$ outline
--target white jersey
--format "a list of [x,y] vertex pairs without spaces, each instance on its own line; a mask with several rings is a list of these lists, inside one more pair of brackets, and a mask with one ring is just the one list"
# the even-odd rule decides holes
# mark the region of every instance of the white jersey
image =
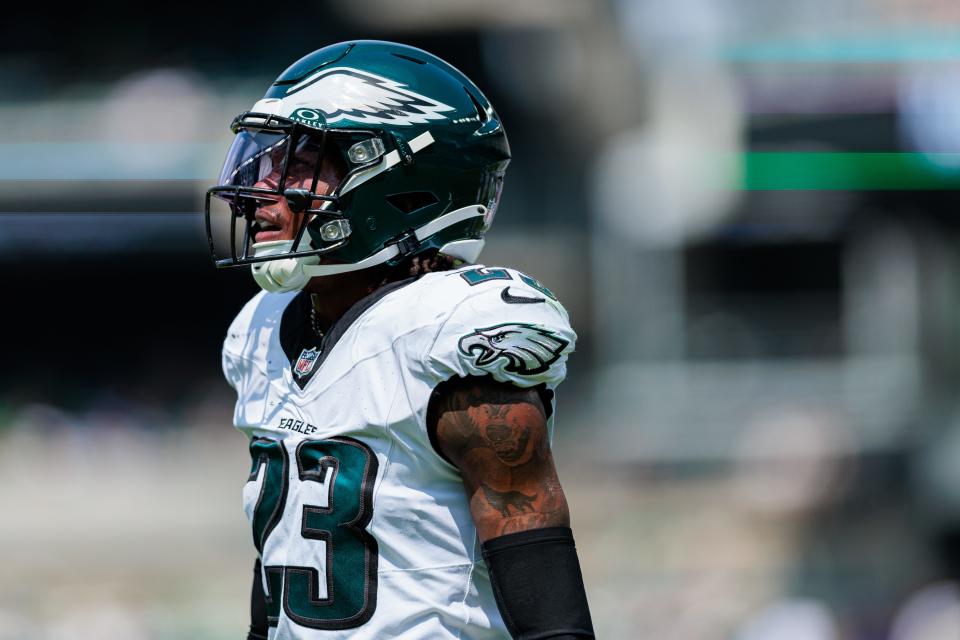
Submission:
[[[287,306],[309,303],[305,293],[259,294],[247,304],[230,327],[223,349],[223,371],[238,394],[234,423],[249,437],[253,466],[242,497],[263,567],[271,639],[443,639],[509,638],[495,603],[460,474],[432,448],[426,425],[427,405],[434,387],[453,376],[487,375],[525,388],[542,384],[551,391],[562,381],[575,338],[564,309],[544,286],[517,271],[473,265],[456,270],[427,274],[414,281],[380,291],[356,305],[328,333],[322,345],[293,354],[282,343],[280,327]],[[284,324],[304,323],[290,314]]]

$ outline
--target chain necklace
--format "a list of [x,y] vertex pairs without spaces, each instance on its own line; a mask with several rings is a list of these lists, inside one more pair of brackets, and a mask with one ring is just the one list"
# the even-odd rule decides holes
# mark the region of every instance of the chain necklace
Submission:
[[318,338],[322,339],[324,336],[324,331],[321,329],[316,309],[316,300],[313,293],[311,296],[310,321],[313,332]]

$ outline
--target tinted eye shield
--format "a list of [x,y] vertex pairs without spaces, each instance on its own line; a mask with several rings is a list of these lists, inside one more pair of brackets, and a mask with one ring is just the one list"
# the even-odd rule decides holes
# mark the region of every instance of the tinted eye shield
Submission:
[[[382,133],[375,130],[328,129],[308,127],[288,119],[265,114],[245,113],[235,119],[231,128],[237,135],[227,157],[219,185],[208,189],[205,200],[205,223],[212,257],[217,267],[237,266],[288,257],[320,255],[334,251],[346,243],[350,227],[340,204],[341,191],[353,176],[377,164],[383,152]],[[297,218],[295,234],[290,251],[279,255],[255,257],[252,241],[262,229],[256,215],[258,210],[282,200]],[[317,188],[325,160],[346,169],[331,194],[318,194]],[[309,228],[308,243],[302,243]]]

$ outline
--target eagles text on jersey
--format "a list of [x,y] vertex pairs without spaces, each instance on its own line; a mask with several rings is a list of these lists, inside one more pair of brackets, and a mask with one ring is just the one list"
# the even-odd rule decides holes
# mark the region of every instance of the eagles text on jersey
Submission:
[[231,325],[223,349],[224,373],[238,395],[233,422],[249,438],[252,466],[242,496],[263,569],[271,638],[432,639],[488,639],[509,637],[493,596],[459,472],[432,449],[425,422],[429,398],[436,385],[455,376],[490,376],[525,388],[542,384],[552,391],[563,379],[576,338],[564,310],[547,288],[514,270],[473,266],[430,274],[380,291],[360,302],[328,331],[321,344],[299,344],[291,335],[285,311],[303,303],[307,293],[261,293],[249,302]]

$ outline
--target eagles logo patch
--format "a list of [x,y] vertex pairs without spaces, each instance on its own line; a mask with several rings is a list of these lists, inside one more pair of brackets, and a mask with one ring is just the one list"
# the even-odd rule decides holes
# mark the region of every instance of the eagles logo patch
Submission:
[[504,359],[503,370],[512,373],[523,375],[530,375],[543,372],[559,359],[560,355],[569,342],[550,331],[533,325],[521,323],[505,323],[485,328],[477,329],[472,333],[461,337],[458,344],[459,351],[465,356],[472,358],[475,365],[481,368],[488,368],[500,359]]

